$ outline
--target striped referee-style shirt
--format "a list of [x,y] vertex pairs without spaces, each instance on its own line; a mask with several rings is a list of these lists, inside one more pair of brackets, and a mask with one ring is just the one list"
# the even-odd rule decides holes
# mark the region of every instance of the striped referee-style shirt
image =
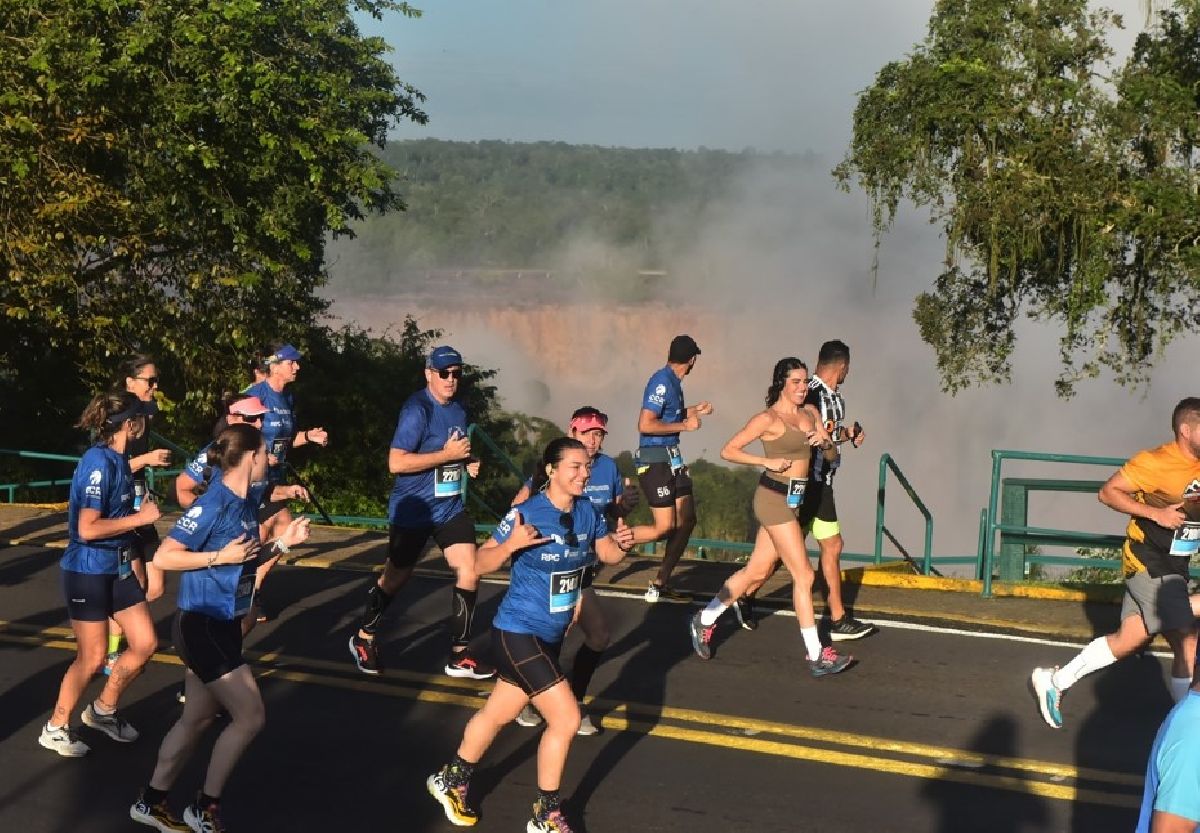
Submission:
[[[846,413],[844,399],[838,391],[830,387],[819,377],[814,375],[809,382],[808,392],[804,404],[816,407],[826,431],[835,441],[843,427]],[[827,461],[818,449],[813,449],[809,478],[816,482],[832,483],[833,477],[840,464],[840,459],[832,462]]]

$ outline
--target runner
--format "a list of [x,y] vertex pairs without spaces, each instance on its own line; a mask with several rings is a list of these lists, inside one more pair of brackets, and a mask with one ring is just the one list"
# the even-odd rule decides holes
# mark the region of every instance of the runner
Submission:
[[1191,684],[1196,648],[1195,619],[1188,593],[1189,558],[1200,549],[1200,398],[1187,398],[1178,403],[1172,414],[1173,441],[1135,455],[1102,486],[1097,496],[1102,504],[1130,517],[1123,546],[1124,598],[1119,629],[1114,633],[1094,639],[1063,668],[1034,668],[1030,680],[1043,719],[1053,728],[1062,727],[1061,702],[1063,694],[1080,679],[1142,649],[1154,634],[1162,633],[1174,652],[1170,690],[1175,702],[1183,698]]
[[[284,389],[298,377],[302,355],[293,345],[276,343],[269,348],[270,352],[263,361],[262,368],[265,378],[244,390],[243,395],[257,397],[267,409],[261,429],[269,450],[268,480],[272,486],[283,484],[286,479],[287,456],[290,449],[313,443],[326,447],[329,435],[321,426],[297,432],[293,396]],[[264,505],[259,509],[260,535],[265,540],[272,538],[288,526],[292,519],[285,500],[274,499],[273,491],[265,494]],[[276,555],[268,558],[260,564],[256,581],[256,598],[260,595],[265,578],[278,560]],[[266,618],[256,613],[254,620],[259,621]],[[261,604],[256,604],[256,611],[261,610]]]
[[583,574],[597,557],[605,563],[617,564],[634,545],[630,529],[619,519],[614,533],[608,534],[605,519],[583,493],[588,480],[589,454],[581,441],[563,437],[549,442],[542,456],[542,466],[535,479],[535,495],[509,512],[477,554],[475,569],[478,574],[490,573],[512,558],[511,580],[493,623],[493,653],[500,662],[499,679],[483,708],[469,720],[455,759],[427,779],[427,790],[441,803],[448,819],[457,826],[474,826],[479,816],[468,800],[470,776],[501,729],[513,720],[530,700],[547,721],[538,749],[538,791],[527,833],[571,833],[560,806],[559,790],[567,753],[581,722],[577,701],[558,663],[562,640],[578,608]]
[[[262,557],[256,513],[260,498],[254,483],[266,482],[267,448],[260,432],[251,425],[235,424],[222,431],[210,448],[210,457],[223,473],[178,521],[153,558],[161,569],[181,571],[177,613],[173,625],[173,639],[185,666],[186,701],[181,716],[164,738],[151,779],[129,811],[132,819],[163,831],[193,830],[197,833],[220,833],[226,829],[219,815],[219,798],[234,765],[265,722],[264,704],[252,673],[242,657],[241,619],[250,611],[255,582],[254,563]],[[197,742],[220,708],[231,718],[215,741],[202,790],[184,812],[182,825],[166,806],[167,794],[187,762]],[[308,539],[308,519],[294,519],[270,548],[277,555]]]
[[[835,462],[838,452],[822,425],[804,405],[808,381],[807,367],[798,358],[788,357],[776,363],[765,399],[767,408],[753,417],[723,448],[720,456],[728,462],[764,468],[753,498],[753,513],[760,526],[754,552],[746,565],[726,581],[719,594],[690,619],[689,631],[696,654],[706,660],[711,658],[711,640],[717,618],[752,585],[758,586],[769,574],[780,557],[792,576],[794,609],[805,645],[810,673],[817,678],[847,669],[853,657],[838,654],[832,646],[822,646],[816,624],[811,591],[815,576],[804,546],[804,533],[797,518],[809,484],[811,450],[817,449],[825,462]],[[742,449],[756,440],[762,441],[764,456],[751,455]]]
[[[122,364],[117,387],[133,394],[150,407],[143,433],[135,438],[131,436],[126,449],[134,484],[133,510],[137,512],[148,490],[146,472],[147,467],[161,468],[170,465],[170,452],[166,449],[150,450],[148,433],[153,414],[157,412],[154,394],[158,387],[158,377],[155,363],[151,357],[139,354],[129,357]],[[135,530],[131,553],[133,573],[145,592],[146,600],[151,603],[163,594],[163,574],[148,563],[158,545],[159,537],[154,524],[148,524]],[[108,652],[102,673],[109,675],[120,653],[123,632],[115,620],[110,619],[107,644]]]
[[[639,497],[636,487],[632,486],[627,490],[614,460],[600,451],[607,432],[608,416],[594,407],[584,406],[572,414],[568,435],[582,443],[589,456],[590,474],[585,494],[611,527],[615,528],[617,519],[626,517],[638,503]],[[570,682],[582,715],[578,735],[595,736],[599,731],[583,708],[584,696],[601,658],[611,639],[609,627],[595,591],[591,587],[597,571],[594,567],[584,572],[577,622],[584,634],[584,642],[577,652],[572,668]],[[533,727],[543,723],[541,716],[531,704],[527,704],[516,719],[520,726]],[[523,486],[513,501],[513,506],[523,503],[533,495],[532,479]]]
[[672,572],[685,550],[696,521],[691,479],[679,448],[679,436],[681,431],[697,431],[701,426],[701,418],[714,412],[712,405],[706,401],[694,406],[685,406],[681,380],[691,372],[702,350],[688,334],[674,337],[670,345],[667,364],[651,376],[644,391],[638,424],[640,435],[639,448],[635,458],[639,483],[651,510],[653,524],[633,527],[635,541],[639,544],[666,539],[664,555],[657,576],[649,582],[645,596],[647,602],[667,601],[686,602],[691,598],[666,586]]
[[[810,483],[800,514],[800,521],[806,532],[812,534],[820,547],[820,567],[826,586],[826,604],[830,637],[836,641],[860,639],[877,631],[876,626],[856,620],[845,608],[842,595],[840,557],[844,545],[834,499],[833,481],[841,460],[826,461],[821,454],[813,452]],[[856,421],[850,431],[844,425],[846,410],[844,400],[838,389],[848,375],[850,364],[850,350],[843,342],[835,340],[822,343],[818,357],[818,364],[810,381],[806,404],[816,409],[826,432],[838,443],[848,441],[851,447],[860,448],[865,440],[865,433]]]
[[154,522],[161,514],[151,495],[134,512],[132,474],[126,455],[128,441],[142,433],[150,408],[128,391],[96,395],[81,415],[78,426],[95,433],[98,441],[82,455],[73,476],[68,507],[69,543],[60,562],[64,595],[78,653],[64,675],[52,716],[40,733],[39,744],[65,757],[82,757],[90,749],[69,727],[70,716],[92,677],[105,665],[108,619],[115,618],[128,638],[128,648],[120,654],[99,696],[82,713],[83,723],[124,744],[136,740],[139,733],[115,713],[121,695],[156,650],[157,643],[143,588],[134,576],[131,562],[136,528]]
[[410,396],[402,406],[388,456],[388,470],[396,476],[390,499],[388,558],[380,578],[370,587],[360,629],[349,638],[349,649],[360,671],[377,675],[381,669],[375,639],[380,620],[397,593],[408,581],[431,536],[457,575],[452,597],[452,629],[451,652],[444,670],[448,676],[486,679],[496,672],[468,652],[478,583],[474,568],[476,549],[474,523],[463,506],[463,472],[477,478],[481,464],[472,456],[465,411],[455,400],[464,369],[461,355],[449,346],[438,346],[428,356],[425,369],[426,387]]
[[1135,833],[1193,833],[1200,828],[1200,706],[1200,689],[1194,684],[1184,698],[1168,714],[1158,732],[1149,757],[1140,814]]

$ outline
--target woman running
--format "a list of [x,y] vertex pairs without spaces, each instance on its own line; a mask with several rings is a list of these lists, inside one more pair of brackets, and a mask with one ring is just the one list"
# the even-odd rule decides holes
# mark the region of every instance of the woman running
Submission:
[[[716,621],[726,609],[753,588],[759,586],[781,558],[793,578],[793,604],[805,645],[810,672],[815,678],[840,672],[852,662],[852,657],[838,654],[831,646],[822,646],[816,625],[812,597],[813,571],[804,544],[804,533],[798,521],[810,467],[811,449],[817,446],[829,461],[837,458],[838,450],[813,413],[804,407],[808,381],[807,365],[793,356],[777,361],[765,399],[767,408],[753,417],[722,449],[721,458],[732,463],[764,468],[753,498],[753,512],[760,526],[752,555],[746,565],[730,577],[704,610],[697,612],[688,623],[694,649],[701,659],[711,659],[711,640]],[[761,440],[765,457],[747,453],[744,448],[756,440]]]
[[[582,442],[590,458],[590,476],[585,492],[592,504],[614,529],[617,519],[626,517],[638,504],[639,494],[635,485],[625,489],[625,479],[621,476],[613,459],[600,451],[607,433],[608,416],[590,405],[575,410],[571,418],[568,436]],[[577,623],[583,632],[584,641],[577,652],[571,669],[570,684],[579,704],[582,716],[578,735],[594,736],[599,730],[583,710],[583,699],[603,653],[610,644],[610,631],[597,595],[591,587],[597,571],[594,565],[584,573]],[[542,718],[531,704],[525,707],[516,719],[520,726],[533,727],[542,724]],[[514,506],[527,500],[533,493],[532,480],[524,485],[512,502]]]
[[[172,639],[184,662],[186,702],[180,718],[163,739],[151,780],[129,812],[134,820],[163,831],[186,830],[166,807],[166,795],[185,765],[197,741],[220,709],[230,716],[230,721],[215,741],[202,788],[196,801],[185,809],[183,820],[192,830],[219,833],[225,830],[219,811],[219,798],[231,771],[264,722],[264,705],[252,672],[243,659],[241,619],[249,612],[254,591],[256,563],[261,556],[256,515],[261,488],[254,485],[265,480],[268,454],[260,432],[252,425],[234,424],[223,430],[210,447],[209,457],[222,473],[176,524],[153,558],[160,569],[182,571]],[[276,555],[308,538],[308,519],[293,520],[269,549]]]
[[135,513],[133,509],[133,479],[126,453],[129,442],[144,431],[148,405],[129,392],[96,395],[84,411],[77,426],[93,431],[99,441],[82,455],[72,479],[68,512],[69,543],[61,561],[63,590],[78,653],[64,675],[53,714],[39,736],[39,744],[66,757],[83,757],[90,749],[69,727],[69,718],[92,677],[104,666],[109,618],[114,618],[126,634],[129,648],[118,657],[98,698],[83,709],[82,723],[126,744],[137,739],[138,732],[115,714],[119,698],[156,650],[156,639],[143,588],[133,573],[132,560],[136,528],[152,523],[161,515],[157,504],[148,496]]
[[605,520],[584,495],[589,473],[589,455],[582,442],[566,437],[553,440],[544,450],[534,496],[511,510],[476,555],[476,571],[481,575],[499,568],[507,559],[512,558],[511,581],[493,623],[493,654],[498,663],[498,680],[486,704],[468,723],[455,759],[427,779],[427,788],[454,825],[474,826],[479,816],[467,799],[472,772],[501,729],[513,720],[531,699],[547,723],[538,748],[538,794],[527,829],[528,833],[571,833],[560,808],[559,789],[566,756],[581,720],[577,699],[565,679],[558,660],[563,637],[578,609],[583,574],[597,557],[605,563],[618,563],[633,545],[632,532],[620,519],[614,532],[608,535]]

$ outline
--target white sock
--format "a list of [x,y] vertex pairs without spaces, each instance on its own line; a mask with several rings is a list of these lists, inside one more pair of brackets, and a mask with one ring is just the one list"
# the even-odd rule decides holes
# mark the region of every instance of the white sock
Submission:
[[1173,702],[1177,703],[1186,697],[1187,693],[1191,686],[1191,678],[1183,678],[1171,677],[1170,682],[1170,691],[1172,696]]
[[45,727],[48,732],[55,732],[65,727],[62,726],[55,726],[49,721],[48,720]]
[[115,713],[115,709],[111,709],[105,708],[98,700],[94,700],[92,706],[93,710],[97,715],[104,716],[110,716]]
[[700,622],[702,626],[708,627],[714,624],[724,612],[728,609],[729,605],[722,603],[716,595],[700,613]]
[[1055,671],[1051,678],[1052,683],[1060,692],[1065,691],[1085,676],[1113,664],[1116,660],[1107,642],[1107,637],[1098,637],[1087,645],[1065,666]]
[[800,628],[807,652],[808,660],[814,661],[820,658],[822,647],[819,636],[817,626]]

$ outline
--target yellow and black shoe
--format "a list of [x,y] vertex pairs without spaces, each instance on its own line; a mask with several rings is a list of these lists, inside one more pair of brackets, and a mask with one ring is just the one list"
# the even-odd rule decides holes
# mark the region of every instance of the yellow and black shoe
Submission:
[[148,804],[144,797],[140,797],[130,808],[130,816],[133,820],[145,825],[156,829],[162,833],[191,833],[191,830],[181,819],[177,818],[169,811],[164,802],[160,802],[156,804]]
[[540,799],[533,804],[533,814],[526,827],[526,833],[573,833],[567,822],[560,806],[556,806],[547,810]]
[[479,818],[476,810],[468,805],[467,798],[468,784],[451,786],[447,781],[448,766],[443,768],[428,778],[426,784],[429,794],[441,804],[448,820],[453,824],[459,826],[472,826],[476,824]]

